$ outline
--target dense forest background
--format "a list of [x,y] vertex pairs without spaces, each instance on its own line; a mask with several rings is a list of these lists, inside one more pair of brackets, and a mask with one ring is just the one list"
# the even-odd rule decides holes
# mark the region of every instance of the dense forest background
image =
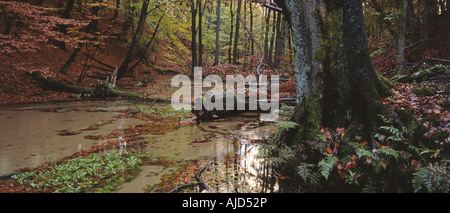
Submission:
[[[0,103],[43,102],[54,100],[80,100],[89,95],[105,96],[97,91],[100,85],[112,83],[117,90],[128,91],[127,95],[141,94],[148,98],[168,99],[171,93],[165,94],[152,89],[162,85],[161,80],[179,73],[190,75],[196,66],[203,67],[204,74],[258,74],[278,75],[282,76],[281,97],[297,99],[295,114],[288,120],[279,123],[280,131],[267,145],[265,154],[273,159],[277,170],[290,187],[304,191],[411,191],[448,192],[450,183],[449,170],[450,138],[448,84],[450,56],[449,52],[450,34],[449,27],[450,3],[446,0],[365,0],[352,3],[345,1],[314,1],[307,3],[291,1],[205,0],[174,1],[170,0],[66,0],[25,0],[21,1],[0,1],[0,72],[2,76],[0,83]],[[348,85],[341,84],[347,77],[339,72],[358,66],[374,71],[377,90],[377,102],[390,110],[377,109],[369,116],[360,116],[368,111],[356,112],[359,107],[369,111],[370,99],[354,99],[371,93],[354,93],[357,79],[348,78]],[[367,59],[356,55],[356,60],[349,59],[352,50],[361,39]],[[299,63],[303,49],[309,67],[317,72],[301,72]],[[293,141],[285,135],[301,134]],[[356,22],[359,8],[363,22]],[[112,95],[119,96],[125,94],[116,91]],[[310,91],[303,97],[299,91]],[[354,119],[348,122],[350,112]],[[307,86],[300,88],[305,79]]]

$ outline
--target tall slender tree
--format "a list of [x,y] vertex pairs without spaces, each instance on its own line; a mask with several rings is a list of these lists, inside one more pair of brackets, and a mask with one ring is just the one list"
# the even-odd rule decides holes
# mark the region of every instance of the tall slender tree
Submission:
[[230,21],[231,25],[229,37],[229,41],[228,58],[228,63],[232,63],[232,55],[233,37],[233,33],[234,21],[233,23],[234,17],[233,4],[233,0],[230,0],[230,11],[231,19]]
[[202,19],[203,13],[202,4],[202,0],[199,0],[197,1],[198,5],[198,12],[199,16],[198,25],[198,32],[199,42],[199,46],[198,55],[199,53],[198,66],[200,67],[202,66],[203,56],[203,43],[202,38],[203,40],[202,31],[202,25],[203,17]]
[[[233,64],[237,64],[238,52],[238,43],[239,39],[240,23],[239,18],[236,18],[236,26],[235,35],[233,51]],[[238,0],[237,13],[239,15],[240,15],[242,3],[242,0]]]
[[197,7],[197,5],[194,0],[191,0],[191,18],[192,22],[191,27],[191,49],[192,59],[191,66],[192,76],[194,72],[194,67],[198,66],[197,65],[197,49],[196,38],[197,34],[196,27]]
[[219,64],[220,62],[219,60],[220,56],[220,26],[221,20],[220,22],[221,14],[221,0],[217,0],[216,15],[216,42],[215,55],[215,59],[214,66]]
[[270,17],[271,11],[268,7],[266,10],[265,33],[264,40],[264,59],[266,63],[267,63],[269,51],[269,40],[270,22]]
[[404,65],[403,65],[405,61],[405,41],[406,21],[406,16],[407,10],[408,0],[400,0],[399,2],[398,0],[399,7],[399,11],[397,23],[397,36],[398,34],[397,47],[398,52],[397,59],[397,73],[399,74],[404,72]]

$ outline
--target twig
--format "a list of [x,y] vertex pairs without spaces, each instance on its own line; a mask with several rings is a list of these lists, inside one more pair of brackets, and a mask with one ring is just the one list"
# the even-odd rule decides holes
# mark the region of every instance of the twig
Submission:
[[150,110],[155,103],[158,98],[155,98],[151,105],[148,107],[146,111]]
[[428,59],[435,61],[441,62],[450,63],[450,60],[445,59],[441,59],[432,57],[425,57]]

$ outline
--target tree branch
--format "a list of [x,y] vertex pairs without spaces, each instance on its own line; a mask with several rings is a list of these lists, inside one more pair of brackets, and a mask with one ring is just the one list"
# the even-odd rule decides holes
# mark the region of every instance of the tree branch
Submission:
[[179,186],[170,191],[169,193],[174,193],[179,191],[185,188],[189,188],[197,186],[200,186],[200,191],[205,190],[207,190],[209,193],[210,191],[209,187],[205,184],[201,178],[201,174],[207,169],[207,166],[205,166],[200,169],[195,176],[196,181],[198,181],[197,183],[187,184]]
[[262,5],[262,6],[270,9],[270,10],[279,11],[277,12],[282,12],[282,8],[276,7],[265,3],[263,4]]

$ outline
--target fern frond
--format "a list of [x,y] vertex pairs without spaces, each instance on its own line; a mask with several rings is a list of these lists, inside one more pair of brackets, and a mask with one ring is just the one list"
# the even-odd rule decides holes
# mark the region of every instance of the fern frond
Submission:
[[398,160],[399,154],[399,152],[394,149],[390,148],[381,148],[383,149],[379,149],[378,151],[387,155],[392,156],[397,160]]
[[333,155],[329,154],[326,154],[328,155],[324,158],[318,163],[319,169],[323,177],[324,175],[325,179],[329,179],[328,178],[333,168],[337,161],[337,157]]
[[312,169],[316,165],[312,164],[308,164],[303,162],[297,167],[297,173],[307,184],[308,182],[310,183],[314,186],[319,186],[319,178],[317,174]]

